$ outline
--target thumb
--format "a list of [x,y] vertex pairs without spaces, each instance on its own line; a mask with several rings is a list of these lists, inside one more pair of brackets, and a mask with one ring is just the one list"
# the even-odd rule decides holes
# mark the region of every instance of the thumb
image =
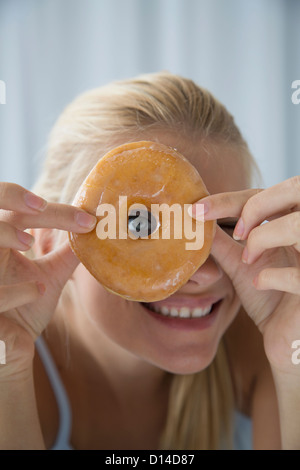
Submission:
[[247,272],[249,273],[249,266],[244,264],[242,261],[242,254],[245,243],[235,241],[229,234],[225,233],[223,229],[216,224],[216,231],[211,250],[211,254],[234,283],[237,280]]
[[271,254],[264,254],[255,262],[251,265],[242,263],[242,254],[246,241],[240,242],[234,240],[217,225],[216,231],[212,246],[211,253],[223,270],[231,280],[234,288],[243,306],[250,317],[254,321],[257,326],[268,316],[280,299],[281,293],[273,294],[270,302],[270,294],[268,290],[257,290],[253,283],[253,280],[267,264],[276,267],[282,261],[279,255],[275,256]]
[[48,272],[50,269],[50,273],[55,278],[54,280],[58,283],[61,289],[63,288],[66,283],[70,278],[77,266],[79,265],[80,261],[73,252],[69,244],[69,241],[67,240],[57,248],[53,251],[44,256],[40,259],[40,263],[47,267]]

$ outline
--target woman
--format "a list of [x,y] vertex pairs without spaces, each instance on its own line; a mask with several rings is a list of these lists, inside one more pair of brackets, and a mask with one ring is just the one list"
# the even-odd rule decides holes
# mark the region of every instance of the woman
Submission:
[[[2,183],[0,187],[1,225],[1,299],[0,336],[6,345],[6,364],[0,366],[1,400],[0,448],[151,449],[216,449],[231,446],[231,434],[238,449],[243,425],[252,421],[253,449],[299,448],[300,368],[292,362],[292,342],[300,338],[299,221],[300,177],[296,177],[267,189],[251,189],[252,177],[258,174],[256,164],[230,114],[212,95],[189,80],[166,73],[157,73],[118,83],[88,92],[79,97],[65,110],[52,131],[43,172],[32,193],[14,184]],[[152,140],[177,148],[199,171],[211,195],[200,201],[207,205],[206,219],[217,219],[218,224],[210,256],[186,284],[161,304],[169,309],[176,308],[178,299],[191,310],[212,298],[221,300],[218,312],[210,326],[203,329],[193,326],[193,319],[176,319],[176,329],[172,325],[172,317],[151,314],[151,310],[137,302],[130,302],[105,290],[78,261],[68,245],[67,231],[88,232],[95,227],[95,217],[70,205],[78,188],[95,163],[110,149],[122,143],[139,140]],[[27,252],[35,240],[32,257],[24,257],[19,251]]]

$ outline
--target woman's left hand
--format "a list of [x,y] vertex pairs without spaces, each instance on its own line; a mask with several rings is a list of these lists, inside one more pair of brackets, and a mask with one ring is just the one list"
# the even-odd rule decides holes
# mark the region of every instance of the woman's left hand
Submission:
[[[209,210],[205,215],[205,220],[240,217],[239,222],[234,231],[234,236],[239,235],[238,241],[227,234],[218,226],[216,231],[211,253],[231,280],[244,308],[263,334],[265,351],[271,366],[280,373],[295,375],[300,377],[300,365],[295,364],[292,360],[295,345],[300,345],[300,175],[266,189],[254,189],[216,194],[202,199],[197,203],[207,204]],[[217,221],[222,226],[222,220]],[[237,228],[242,229],[238,234]]]

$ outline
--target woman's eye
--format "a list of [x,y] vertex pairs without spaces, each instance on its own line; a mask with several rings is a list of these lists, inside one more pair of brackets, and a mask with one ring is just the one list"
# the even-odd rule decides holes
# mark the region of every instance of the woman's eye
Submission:
[[135,210],[134,213],[129,215],[128,220],[128,229],[134,236],[138,238],[147,237],[151,235],[157,227],[158,223],[155,218],[150,211],[139,210]]
[[217,224],[219,225],[221,229],[225,231],[231,235],[232,235],[236,224]]

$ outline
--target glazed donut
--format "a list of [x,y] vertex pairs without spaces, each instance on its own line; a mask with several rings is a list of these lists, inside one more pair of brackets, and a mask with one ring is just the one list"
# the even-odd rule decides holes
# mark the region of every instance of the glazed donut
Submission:
[[[209,255],[215,230],[215,221],[197,221],[189,216],[187,210],[188,206],[209,194],[199,174],[193,165],[175,149],[156,142],[142,141],[125,144],[113,149],[103,156],[89,174],[78,191],[73,204],[96,216],[98,221],[94,230],[86,234],[69,233],[69,240],[72,250],[92,275],[108,290],[129,300],[143,302],[157,301],[166,298],[179,289],[206,260]],[[202,238],[196,248],[191,244],[191,237],[182,227],[182,221],[189,226],[193,233],[202,233]],[[178,211],[171,212],[170,207],[176,207]]]

